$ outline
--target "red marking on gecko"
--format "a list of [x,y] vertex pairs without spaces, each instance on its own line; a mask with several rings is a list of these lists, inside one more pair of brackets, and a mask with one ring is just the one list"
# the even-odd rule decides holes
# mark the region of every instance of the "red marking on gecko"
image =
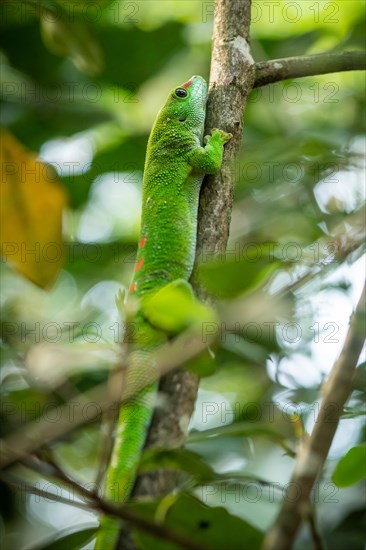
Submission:
[[130,285],[129,290],[129,291],[131,294],[135,292],[137,288],[137,282],[134,282]]
[[140,238],[139,245],[140,248],[143,248],[146,243],[147,239],[148,238],[144,236]]
[[137,272],[142,266],[144,262],[144,258],[141,258],[137,263],[134,268],[134,271]]
[[193,80],[191,79],[189,80],[185,83],[180,86],[182,88],[186,89],[192,84]]

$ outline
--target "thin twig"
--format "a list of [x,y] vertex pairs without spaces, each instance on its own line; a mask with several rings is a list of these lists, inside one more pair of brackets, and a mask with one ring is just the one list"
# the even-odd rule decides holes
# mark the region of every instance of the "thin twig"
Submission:
[[277,59],[268,61],[256,62],[255,67],[256,75],[254,84],[254,88],[281,81],[288,79],[340,72],[358,70],[366,70],[366,52],[352,51],[345,52],[325,53],[315,55],[299,56]]
[[19,490],[21,494],[24,492],[42,497],[48,501],[58,502],[59,503],[72,506],[79,508],[83,510],[90,511],[90,507],[89,503],[73,500],[70,498],[57,494],[45,489],[42,489],[27,482],[25,482],[6,472],[1,472],[0,475],[1,479],[9,486]]
[[311,536],[312,538],[313,546],[313,550],[326,550],[321,537],[317,529],[315,517],[315,513],[314,509],[313,509],[309,511],[309,513],[307,519]]
[[[132,510],[127,506],[116,506],[100,498],[97,492],[87,490],[82,485],[65,473],[59,465],[51,458],[49,463],[45,463],[33,457],[27,457],[23,462],[25,466],[42,475],[55,477],[64,484],[73,488],[82,498],[86,500],[90,507],[95,510],[121,519],[127,522],[132,526],[140,529],[150,534],[179,545],[183,548],[189,550],[206,550],[206,546],[194,541],[162,524],[158,524],[141,516]],[[76,505],[71,499],[68,503],[63,498],[64,503]],[[44,496],[49,493],[43,491],[39,492]],[[55,498],[55,495],[50,494],[51,498]]]

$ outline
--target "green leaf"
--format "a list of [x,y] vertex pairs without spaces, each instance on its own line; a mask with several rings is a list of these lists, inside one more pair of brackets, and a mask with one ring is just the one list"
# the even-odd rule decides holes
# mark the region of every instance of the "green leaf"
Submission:
[[161,330],[173,333],[177,333],[196,323],[200,324],[204,321],[211,321],[215,318],[213,310],[205,306],[194,297],[189,283],[181,279],[178,279],[170,283],[148,298],[143,302],[141,308],[145,317],[149,320],[149,322]]
[[357,367],[353,381],[353,388],[362,392],[366,392],[366,362],[364,362]]
[[352,448],[346,454],[338,463],[332,475],[332,481],[339,487],[347,487],[360,481],[366,477],[366,443]]
[[327,534],[327,542],[328,548],[332,548],[332,550],[342,550],[346,548],[354,550],[364,550],[365,535],[366,527],[366,509],[364,507],[359,509],[355,510],[350,513],[337,525],[333,531]]
[[192,431],[188,438],[187,442],[190,444],[198,441],[205,440],[216,437],[230,437],[234,436],[241,437],[264,436],[280,443],[285,441],[285,436],[278,431],[270,428],[269,429],[267,423],[253,422],[237,422],[235,423],[202,431]]
[[73,533],[62,536],[51,542],[46,543],[40,546],[37,546],[35,550],[79,550],[89,542],[90,542],[95,535],[97,528],[91,528],[81,531],[73,532]]
[[225,262],[219,261],[199,265],[199,275],[204,285],[209,291],[222,298],[231,298],[243,293],[257,286],[270,276],[278,264],[275,262],[269,263],[267,259],[260,258],[251,260],[246,258],[239,261],[231,260]]
[[236,335],[228,334],[226,340],[223,344],[223,347],[256,364],[265,365],[268,357],[268,353],[267,349],[260,345],[254,342],[249,342],[243,338],[237,340]]
[[216,372],[219,367],[219,363],[216,359],[215,354],[212,350],[212,348],[206,348],[196,356],[184,363],[184,368],[192,372],[197,376],[201,378],[210,376]]
[[217,473],[200,455],[187,449],[150,449],[144,452],[139,469],[139,473],[144,473],[154,471],[161,469],[188,473],[195,482],[190,481],[190,487],[202,485],[213,484],[218,485],[222,483],[226,486],[231,482],[246,484],[248,481],[267,484],[269,481],[256,477],[250,476],[240,472]]
[[183,471],[192,475],[201,483],[211,481],[216,479],[217,475],[211,467],[203,461],[199,455],[186,449],[171,449],[167,450],[163,449],[150,449],[144,452],[140,465],[140,468],[142,472],[150,471],[163,468],[164,469]]
[[[124,28],[120,26],[104,25],[98,25],[98,38],[103,50],[105,63],[105,67],[98,80],[116,85],[126,89],[135,90],[147,79],[154,75],[180,51],[185,47],[184,26],[179,22],[169,22],[153,30],[142,30],[130,24]],[[141,64],[142,54],[144,62]]]
[[[188,535],[190,540],[200,543],[211,550],[236,550],[243,547],[243,541],[245,541],[245,547],[251,550],[256,550],[260,548],[263,537],[262,533],[245,521],[229,513],[222,507],[210,507],[204,504],[195,497],[185,494],[179,496],[168,509],[164,518],[164,525],[177,532]],[[180,546],[162,540],[144,533],[134,533],[140,550],[181,550]],[[159,503],[142,503],[133,507],[153,519],[159,511]],[[160,504],[165,504],[163,499]]]
[[41,30],[44,41],[49,50],[57,55],[64,56],[69,56],[77,68],[81,71],[93,76],[101,72],[103,65],[103,56],[100,46],[91,30],[90,26],[81,20],[71,19],[65,16],[56,18],[41,18]]
[[51,410],[51,408],[61,402],[57,399],[52,394],[32,388],[25,388],[18,390],[12,391],[7,395],[2,398],[2,434],[11,433],[15,429],[29,422],[37,422],[43,415],[45,410]]

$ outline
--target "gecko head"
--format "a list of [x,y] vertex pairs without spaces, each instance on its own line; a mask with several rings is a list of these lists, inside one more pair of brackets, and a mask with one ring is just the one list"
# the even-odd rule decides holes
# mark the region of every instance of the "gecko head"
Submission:
[[195,131],[199,137],[202,132],[205,116],[205,112],[207,96],[207,85],[205,80],[200,76],[194,75],[188,81],[172,90],[169,95],[163,109],[165,120],[174,121],[179,125],[183,125],[191,131]]

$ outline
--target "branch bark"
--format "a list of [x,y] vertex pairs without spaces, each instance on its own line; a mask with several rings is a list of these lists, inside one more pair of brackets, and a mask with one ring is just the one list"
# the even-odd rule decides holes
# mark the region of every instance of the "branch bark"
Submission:
[[334,365],[323,391],[323,401],[311,436],[304,444],[298,455],[291,481],[291,485],[294,489],[295,497],[284,501],[276,522],[270,530],[264,542],[263,550],[286,550],[291,548],[302,519],[308,515],[311,492],[315,482],[321,472],[338,425],[344,406],[352,391],[352,383],[358,360],[364,344],[364,325],[366,286],[363,291],[355,311],[351,319],[347,336],[340,355]]
[[[243,112],[254,81],[254,63],[249,52],[249,36],[251,0],[236,2],[229,0],[216,0],[213,38],[213,46],[209,93],[206,116],[206,134],[215,127],[232,133],[233,138],[225,147],[224,161],[219,175],[206,177],[202,185],[198,218],[197,252],[196,261],[202,258],[203,250],[214,254],[225,251],[228,238],[235,180],[230,168],[241,144],[243,129]],[[156,444],[176,447],[183,445],[187,435],[189,420],[192,415],[198,389],[198,378],[193,374],[182,369],[166,375],[161,381],[160,389],[167,404],[165,409],[155,414],[149,433],[147,446]],[[160,471],[140,477],[132,496],[161,496],[173,490],[177,483],[177,475],[166,471]],[[209,298],[199,285],[195,269],[190,280],[197,296],[204,301]],[[126,535],[120,539],[119,549],[133,548]]]
[[225,147],[224,157],[221,170],[218,174],[205,177],[202,185],[198,219],[197,254],[196,269],[193,274],[192,282],[200,299],[208,299],[206,294],[197,281],[197,267],[200,261],[204,261],[205,257],[220,254],[225,252],[228,239],[235,182],[232,166],[241,144],[243,132],[243,114],[245,110],[247,98],[253,86],[255,75],[254,62],[250,54],[249,45],[250,13],[251,1],[233,2],[229,0],[219,0],[216,5],[209,93],[206,120],[206,135],[213,128],[219,128],[231,133],[233,137]]
[[314,55],[292,57],[260,62],[255,64],[255,78],[254,87],[259,87],[288,79],[332,73],[344,71],[366,70],[366,57],[365,52],[351,51],[344,51],[346,52],[325,53]]

